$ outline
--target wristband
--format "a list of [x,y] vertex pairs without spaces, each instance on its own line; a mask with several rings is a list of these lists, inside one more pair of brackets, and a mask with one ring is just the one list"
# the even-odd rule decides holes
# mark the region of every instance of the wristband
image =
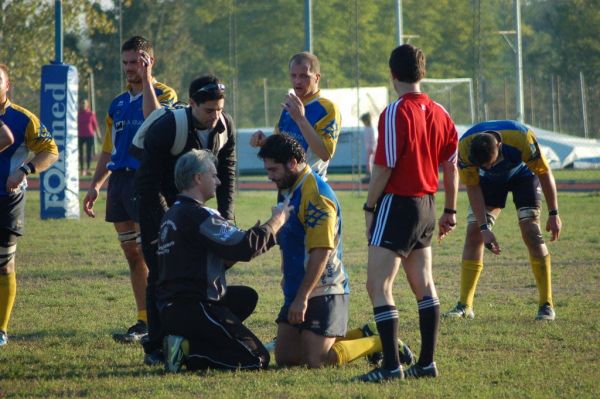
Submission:
[[454,209],[446,208],[445,207],[443,213],[448,214],[455,214],[458,212]]
[[559,213],[557,209],[553,210],[550,210],[548,214],[550,216],[557,216]]
[[489,225],[487,224],[483,224],[479,226],[481,232],[482,231],[489,231]]
[[30,173],[35,173],[36,171],[35,165],[31,162],[28,162],[26,166],[29,169]]
[[367,212],[374,213],[375,211],[375,207],[368,207],[367,203],[364,203],[363,206],[363,210]]

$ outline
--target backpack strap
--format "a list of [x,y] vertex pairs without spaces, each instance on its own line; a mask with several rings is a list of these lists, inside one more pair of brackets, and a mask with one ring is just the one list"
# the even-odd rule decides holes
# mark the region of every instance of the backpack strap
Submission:
[[188,116],[186,112],[187,108],[178,108],[172,110],[175,118],[176,131],[174,140],[170,150],[170,153],[174,156],[179,155],[183,150],[186,144],[188,135]]

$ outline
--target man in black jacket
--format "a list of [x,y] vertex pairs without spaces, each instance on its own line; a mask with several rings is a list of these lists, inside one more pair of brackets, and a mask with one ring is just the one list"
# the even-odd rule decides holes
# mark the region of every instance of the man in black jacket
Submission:
[[190,107],[184,110],[187,120],[187,130],[182,138],[178,133],[175,111],[169,111],[153,123],[146,132],[141,162],[135,176],[135,187],[138,197],[141,237],[143,254],[149,269],[147,295],[148,323],[148,339],[144,342],[145,364],[156,364],[160,359],[160,351],[163,334],[161,328],[156,306],[157,260],[156,256],[158,233],[161,219],[172,204],[177,194],[173,176],[175,164],[179,157],[191,149],[208,149],[215,155],[218,161],[217,174],[221,184],[217,189],[216,194],[219,212],[226,220],[234,220],[233,198],[235,186],[236,153],[235,148],[235,128],[232,118],[223,112],[225,97],[225,87],[215,76],[206,75],[192,81],[189,88],[189,99]]
[[166,335],[163,346],[166,372],[178,372],[184,362],[190,370],[206,368],[235,369],[252,369],[267,368],[269,361],[269,353],[257,337],[241,323],[253,312],[259,296],[252,288],[243,286],[227,287],[225,271],[238,261],[247,261],[267,251],[276,244],[275,236],[288,219],[290,210],[288,202],[273,208],[271,217],[264,225],[257,225],[246,231],[241,230],[221,216],[218,211],[205,206],[205,202],[214,196],[220,183],[215,165],[215,157],[211,152],[203,150],[192,150],[179,158],[175,167],[175,184],[181,191],[173,205],[162,220],[158,242],[158,262],[157,301],[161,320]]

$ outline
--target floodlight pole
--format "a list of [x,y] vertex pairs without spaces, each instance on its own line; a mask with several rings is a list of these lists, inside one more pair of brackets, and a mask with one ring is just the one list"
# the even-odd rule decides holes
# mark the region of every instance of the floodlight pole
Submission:
[[62,0],[55,0],[55,59],[52,63],[59,64],[63,64],[63,32],[62,19]]
[[305,0],[304,4],[305,24],[305,43],[304,50],[311,53],[313,52],[313,43],[312,36],[313,32],[312,25],[312,0]]
[[402,45],[403,43],[403,29],[402,6],[402,0],[395,0],[395,4],[396,24],[396,42],[398,46]]
[[523,73],[522,50],[521,18],[521,9],[520,0],[514,0],[516,27],[516,69],[517,91],[516,99],[517,113],[517,119],[520,123],[524,121],[524,104]]

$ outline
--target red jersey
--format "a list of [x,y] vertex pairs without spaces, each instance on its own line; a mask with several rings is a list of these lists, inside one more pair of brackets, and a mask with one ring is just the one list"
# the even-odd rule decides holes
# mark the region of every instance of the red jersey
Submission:
[[78,137],[94,137],[96,131],[98,127],[96,116],[94,112],[90,110],[86,110],[80,109],[78,113]]
[[375,159],[375,164],[393,169],[384,191],[392,194],[409,197],[419,197],[437,192],[438,186],[438,169],[440,164],[445,161],[456,162],[457,156],[458,134],[453,121],[443,107],[432,100],[425,93],[406,93],[395,102],[387,106],[380,116],[378,126],[379,135]]

